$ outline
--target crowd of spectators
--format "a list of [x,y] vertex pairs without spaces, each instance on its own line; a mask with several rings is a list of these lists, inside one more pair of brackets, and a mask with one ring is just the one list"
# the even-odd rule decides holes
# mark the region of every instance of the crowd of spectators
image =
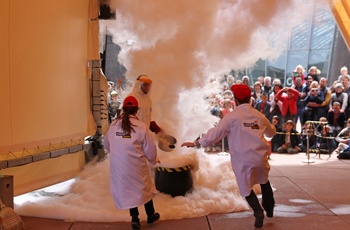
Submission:
[[[272,79],[268,76],[259,76],[256,82],[251,82],[250,76],[243,76],[240,80],[231,75],[226,76],[219,82],[213,79],[209,83],[212,91],[209,95],[205,95],[205,99],[208,104],[208,111],[214,116],[221,118],[235,109],[234,96],[231,90],[232,84],[247,84],[251,89],[251,103],[253,107],[262,113],[276,126],[277,134],[271,141],[271,151],[281,153],[294,153],[306,151],[307,139],[309,140],[309,149],[316,149],[320,152],[335,153],[339,155],[345,151],[349,152],[348,156],[350,157],[350,78],[347,67],[342,67],[338,78],[329,85],[327,78],[321,76],[321,71],[315,66],[310,67],[306,72],[302,65],[298,65],[293,72],[292,81],[292,86],[289,87],[283,86],[280,79],[276,78]],[[109,122],[112,122],[120,113],[120,105],[122,101],[121,79],[116,84],[115,86],[113,82],[108,82],[109,86],[108,100]],[[221,151],[222,144],[220,142],[206,149],[207,152]],[[299,122],[301,129],[297,131],[296,126]],[[225,143],[225,151],[227,147]]]
[[[338,134],[345,134],[342,130],[346,127],[348,118],[350,123],[350,78],[347,67],[340,68],[340,76],[333,82],[329,85],[326,77],[321,76],[321,71],[315,66],[310,67],[306,74],[302,65],[298,65],[293,72],[291,87],[283,86],[279,78],[272,79],[268,76],[259,76],[256,82],[251,83],[249,76],[243,76],[240,80],[231,75],[227,76],[219,85],[217,92],[213,93],[206,97],[209,106],[209,110],[212,115],[222,118],[228,112],[235,109],[233,95],[230,89],[233,84],[247,84],[251,89],[251,103],[253,107],[265,115],[277,127],[277,134],[271,141],[272,151],[282,153],[295,153],[306,150],[306,136],[309,135],[310,139],[310,148],[318,149],[318,153],[325,151],[330,154],[333,152],[338,154],[346,149],[344,146],[349,146],[348,137],[344,138],[340,141]],[[207,149],[207,151],[220,151],[220,145],[217,145],[211,149]],[[301,131],[296,131],[296,125],[300,121]],[[341,148],[337,147],[339,143],[342,143]]]

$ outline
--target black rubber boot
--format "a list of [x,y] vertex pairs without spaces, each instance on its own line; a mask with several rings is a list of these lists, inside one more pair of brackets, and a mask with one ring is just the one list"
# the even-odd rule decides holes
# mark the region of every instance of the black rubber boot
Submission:
[[148,216],[147,219],[147,223],[152,223],[156,221],[160,218],[160,214],[159,213],[155,213],[153,214]]
[[262,198],[262,206],[266,212],[267,217],[272,218],[274,213],[275,200],[274,200],[272,188],[269,181],[265,184],[261,184]]
[[254,212],[255,221],[254,226],[257,228],[261,228],[263,225],[264,216],[264,212],[255,193],[253,192],[255,191],[251,191],[251,193],[249,196],[245,197],[248,203],[253,210]]
[[147,218],[147,223],[152,223],[158,220],[160,217],[159,213],[156,213],[154,208],[152,199],[145,204],[144,205],[146,213],[148,217]]
[[130,208],[129,210],[131,218],[132,217],[131,221],[131,225],[133,230],[141,229],[140,221],[138,217],[139,215],[138,208],[136,207],[134,208]]
[[133,216],[131,221],[131,225],[133,230],[141,229],[140,221],[138,217],[139,216]]

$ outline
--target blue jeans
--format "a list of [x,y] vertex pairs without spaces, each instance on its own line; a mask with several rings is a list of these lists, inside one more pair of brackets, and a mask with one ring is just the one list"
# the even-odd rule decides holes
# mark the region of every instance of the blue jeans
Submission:
[[301,107],[297,109],[297,115],[296,113],[294,121],[296,125],[299,117],[300,120],[300,123],[303,124],[303,117],[304,107]]

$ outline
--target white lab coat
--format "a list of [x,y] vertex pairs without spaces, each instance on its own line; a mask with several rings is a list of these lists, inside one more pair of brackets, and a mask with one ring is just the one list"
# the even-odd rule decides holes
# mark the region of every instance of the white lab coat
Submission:
[[137,117],[149,127],[150,127],[151,118],[152,106],[152,102],[150,96],[150,91],[148,94],[144,94],[141,89],[141,86],[142,82],[138,80],[136,80],[132,91],[128,96],[134,96],[138,101],[139,109],[136,115],[137,115]]
[[268,137],[273,137],[276,132],[275,128],[264,115],[254,108],[249,104],[241,104],[221,119],[217,125],[217,126],[209,130],[199,141],[199,142],[204,148],[222,139],[226,135],[228,136],[229,152],[230,150],[232,168],[236,176],[237,182],[242,196],[249,196],[254,184],[265,184],[268,180],[268,175],[270,168],[268,161],[267,155],[270,150],[270,145],[265,139],[264,134]]
[[116,123],[112,123],[107,133],[104,138],[104,146],[110,155],[110,187],[114,202],[117,208],[122,209],[128,209],[140,206],[149,201],[158,193],[154,185],[149,169],[147,161],[152,164],[156,164],[157,152],[155,143],[151,132],[148,127],[134,116],[130,116],[131,122],[135,131],[131,133],[131,137],[125,136],[121,127],[121,120],[117,120]]

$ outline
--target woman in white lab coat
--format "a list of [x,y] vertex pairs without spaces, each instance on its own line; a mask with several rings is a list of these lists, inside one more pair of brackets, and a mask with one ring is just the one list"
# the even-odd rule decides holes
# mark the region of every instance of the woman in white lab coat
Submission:
[[114,202],[117,208],[122,209],[129,209],[132,220],[132,229],[140,229],[140,224],[138,206],[144,205],[146,211],[148,223],[152,223],[159,219],[160,215],[155,212],[152,199],[157,192],[150,174],[148,163],[157,164],[157,149],[149,127],[142,122],[138,120],[136,114],[138,110],[138,102],[136,98],[132,96],[127,96],[123,103],[123,114],[116,119],[111,125],[104,138],[104,146],[110,155],[110,187]]

